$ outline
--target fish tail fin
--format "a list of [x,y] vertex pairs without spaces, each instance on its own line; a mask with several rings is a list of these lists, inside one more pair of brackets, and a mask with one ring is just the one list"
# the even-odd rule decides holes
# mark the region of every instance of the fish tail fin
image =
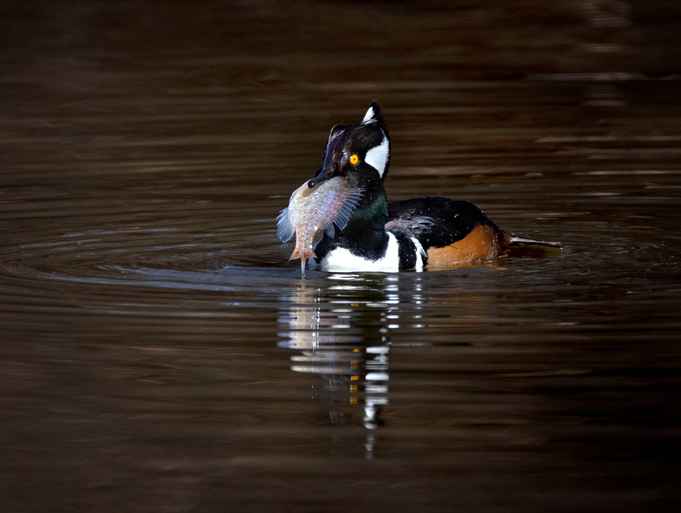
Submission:
[[299,258],[305,260],[312,258],[316,258],[316,254],[313,250],[309,248],[301,249],[296,247],[291,255],[290,260],[294,260]]

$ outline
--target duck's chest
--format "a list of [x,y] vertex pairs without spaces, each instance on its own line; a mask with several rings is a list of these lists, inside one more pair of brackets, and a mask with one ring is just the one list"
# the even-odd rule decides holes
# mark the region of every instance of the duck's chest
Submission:
[[334,247],[325,254],[320,263],[323,270],[334,272],[394,272],[412,268],[418,271],[423,269],[424,261],[420,244],[413,242],[406,244],[392,233],[387,232],[388,243],[382,255],[375,259],[359,255],[350,248],[346,247]]

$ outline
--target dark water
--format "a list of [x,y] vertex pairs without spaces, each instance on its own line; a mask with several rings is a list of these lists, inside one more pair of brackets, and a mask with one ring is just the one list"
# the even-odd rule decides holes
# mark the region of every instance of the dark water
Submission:
[[[229,511],[678,511],[681,453],[681,283],[679,215],[681,211],[681,8],[675,1],[495,2],[145,2],[4,2],[0,10],[0,418],[0,512],[105,511],[196,512]],[[276,238],[274,219],[292,190],[315,173],[330,126],[359,120],[374,97],[383,107],[393,140],[392,168],[386,184],[391,201],[426,194],[472,200],[508,232],[565,243],[564,255],[546,259],[516,258],[474,268],[399,274],[330,274],[312,270],[305,281]]]

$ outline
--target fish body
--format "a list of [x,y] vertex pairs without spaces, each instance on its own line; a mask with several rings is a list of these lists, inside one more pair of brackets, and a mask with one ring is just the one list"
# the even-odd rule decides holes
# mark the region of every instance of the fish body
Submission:
[[287,242],[295,233],[296,237],[296,246],[289,260],[302,258],[301,267],[304,271],[305,262],[308,258],[316,256],[313,249],[314,238],[322,229],[332,237],[334,233],[334,224],[341,230],[346,226],[349,218],[362,197],[364,191],[360,188],[352,188],[344,177],[337,176],[312,187],[305,183],[293,192],[290,199],[289,206],[281,212],[277,219],[277,233],[282,242]]

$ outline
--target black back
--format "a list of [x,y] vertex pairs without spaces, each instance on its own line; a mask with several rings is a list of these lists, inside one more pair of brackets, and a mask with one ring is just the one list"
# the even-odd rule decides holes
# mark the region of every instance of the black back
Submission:
[[388,218],[384,227],[389,231],[414,237],[420,242],[424,249],[442,247],[449,245],[464,238],[478,225],[487,225],[499,230],[478,207],[467,201],[457,201],[440,197],[427,197],[422,197],[388,204]]

